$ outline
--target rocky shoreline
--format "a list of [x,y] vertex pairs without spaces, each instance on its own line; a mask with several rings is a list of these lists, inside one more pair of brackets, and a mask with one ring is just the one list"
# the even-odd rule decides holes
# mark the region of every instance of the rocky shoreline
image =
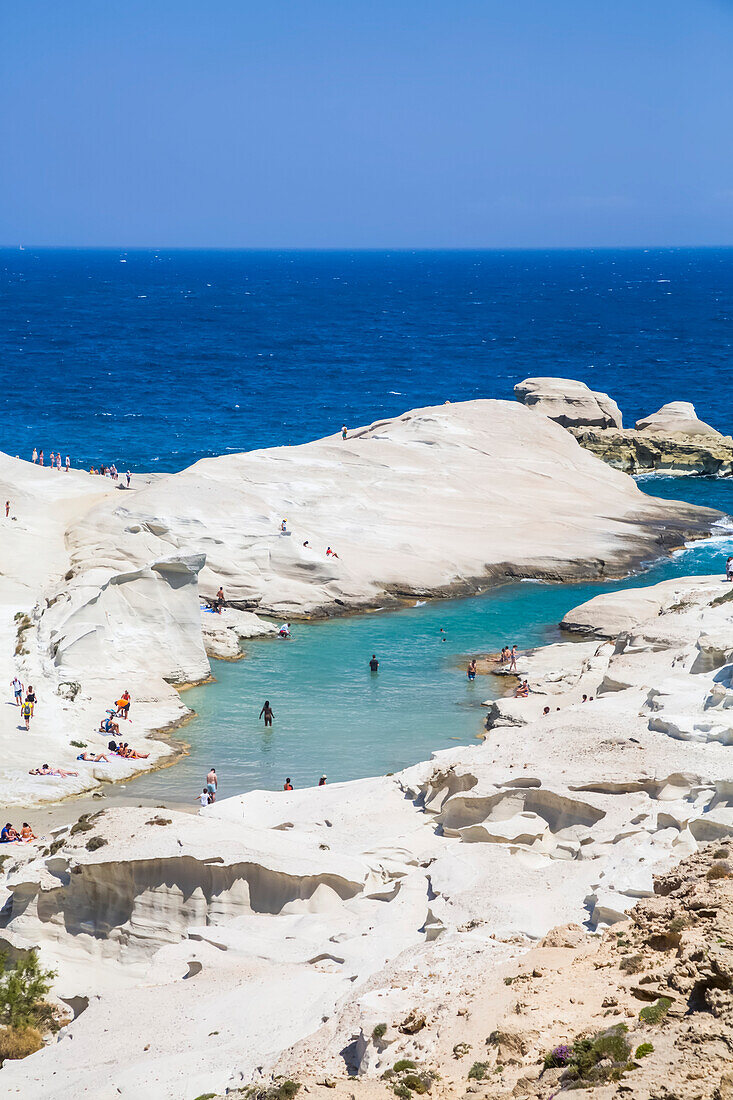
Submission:
[[656,412],[636,422],[635,428],[624,429],[621,410],[608,394],[591,391],[584,383],[560,378],[529,378],[515,386],[515,395],[520,402],[555,421],[570,431],[582,446],[614,468],[635,475],[654,472],[668,474],[729,477],[733,475],[733,438],[724,435],[698,418],[694,406],[687,402],[670,402]]

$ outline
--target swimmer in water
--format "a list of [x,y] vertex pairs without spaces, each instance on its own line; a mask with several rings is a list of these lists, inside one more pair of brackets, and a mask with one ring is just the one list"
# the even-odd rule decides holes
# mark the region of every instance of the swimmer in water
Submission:
[[259,716],[260,719],[264,718],[265,727],[272,727],[272,724],[274,716],[269,700],[265,700]]

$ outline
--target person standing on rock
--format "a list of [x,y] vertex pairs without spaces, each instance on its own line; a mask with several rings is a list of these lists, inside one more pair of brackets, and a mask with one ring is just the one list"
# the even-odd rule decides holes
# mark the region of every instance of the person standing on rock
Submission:
[[729,556],[727,560],[726,565],[726,581],[733,581],[733,556]]
[[37,697],[31,684],[27,690],[25,702],[30,705],[30,716],[32,717],[34,714],[35,706],[37,702]]
[[38,459],[38,453],[36,448],[34,447],[32,455],[32,461],[35,465]]
[[21,708],[21,715],[24,720],[26,731],[29,731],[30,727],[30,721],[33,714],[33,704],[26,699]]
[[220,587],[216,595],[215,610],[217,614],[221,614],[221,611],[225,601],[225,599],[223,591],[223,587]]
[[16,675],[11,682],[11,686],[13,690],[15,702],[15,705],[22,706],[22,694],[24,689],[22,683]]
[[9,515],[10,505],[10,501],[6,499],[5,510],[5,516],[7,519]]
[[346,425],[343,425],[341,431],[342,439],[346,441],[347,435],[347,429]]
[[66,472],[68,472],[70,468],[71,463],[70,462],[70,457],[67,455],[65,459],[65,466]]
[[509,672],[517,672],[517,662],[518,648],[515,643],[512,647],[509,659]]
[[264,718],[265,727],[272,727],[272,724],[274,716],[269,700],[265,700],[259,716],[260,719]]

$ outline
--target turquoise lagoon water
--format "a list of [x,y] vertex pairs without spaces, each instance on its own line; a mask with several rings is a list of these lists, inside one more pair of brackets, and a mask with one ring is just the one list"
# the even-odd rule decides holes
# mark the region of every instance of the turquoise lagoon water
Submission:
[[[182,732],[190,744],[190,755],[173,767],[142,777],[127,787],[127,794],[164,801],[193,801],[211,764],[219,772],[221,797],[256,788],[280,789],[288,776],[296,787],[315,785],[323,772],[334,782],[393,772],[427,757],[434,750],[474,742],[485,721],[481,701],[502,693],[500,679],[482,675],[470,684],[465,675],[465,658],[516,642],[522,650],[561,638],[557,623],[570,608],[598,593],[626,586],[643,586],[678,575],[723,572],[724,559],[733,552],[733,530],[656,562],[637,576],[609,584],[553,584],[526,582],[503,585],[473,598],[432,602],[406,609],[294,626],[292,640],[255,640],[245,644],[247,659],[236,663],[213,662],[216,683],[186,692],[185,701],[198,715]],[[733,516],[733,482],[729,480],[655,477],[644,482],[644,491],[713,506]],[[276,713],[273,729],[265,731],[257,716],[266,697]],[[370,674],[368,662],[373,652],[381,660],[378,674]]]

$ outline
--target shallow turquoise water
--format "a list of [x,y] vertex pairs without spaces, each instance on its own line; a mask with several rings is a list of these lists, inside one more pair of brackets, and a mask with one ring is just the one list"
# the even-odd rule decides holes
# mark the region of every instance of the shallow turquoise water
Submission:
[[[214,662],[213,670],[218,683],[186,692],[185,702],[199,714],[184,730],[192,754],[174,767],[144,777],[129,786],[129,793],[164,800],[193,801],[211,764],[218,769],[221,797],[256,788],[279,789],[288,776],[296,787],[314,785],[324,771],[332,782],[396,771],[427,757],[434,750],[474,742],[485,717],[480,702],[501,693],[500,679],[482,675],[469,684],[464,671],[467,655],[492,651],[515,642],[523,649],[559,639],[558,623],[568,609],[604,590],[649,584],[677,575],[723,572],[725,558],[733,552],[733,533],[706,541],[655,564],[637,576],[609,584],[552,585],[528,582],[506,585],[470,599],[431,602],[414,608],[295,626],[290,641],[268,639],[246,643],[247,659],[238,663]],[[733,480],[654,478],[643,483],[644,491],[713,506],[733,516]],[[276,714],[273,729],[265,731],[257,716],[266,697]],[[367,664],[374,651],[381,662],[378,674],[372,674]]]

